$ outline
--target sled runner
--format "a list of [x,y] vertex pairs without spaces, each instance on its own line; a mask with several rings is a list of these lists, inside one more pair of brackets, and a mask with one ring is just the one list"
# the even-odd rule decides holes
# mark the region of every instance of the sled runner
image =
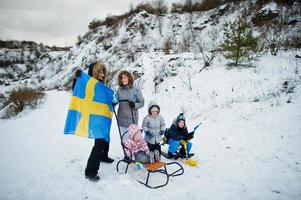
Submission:
[[[154,189],[166,186],[169,182],[169,178],[182,175],[184,172],[184,168],[177,162],[170,162],[168,163],[164,162],[158,161],[154,163],[143,164],[143,167],[146,169],[147,173],[146,180],[144,181],[136,180],[140,183],[146,186],[147,187]],[[124,158],[118,161],[116,165],[116,171],[120,173],[125,174],[128,172],[129,166],[135,162],[128,157],[125,150],[126,148],[122,141],[123,141],[123,138],[126,134],[121,135],[121,133],[119,124],[115,109],[113,109],[116,119],[119,133],[120,137],[121,145],[123,150],[124,156]],[[158,173],[164,176],[164,183],[155,185],[151,185],[149,181],[152,174],[156,174],[154,173]],[[125,165],[125,168],[122,172],[121,168],[121,164]]]
[[[173,159],[178,160],[176,159],[187,158],[184,156],[180,153],[176,153],[176,154],[172,156],[167,153],[163,151],[161,151],[161,155],[168,159]],[[188,158],[190,158],[194,156],[194,153],[189,153],[188,156]]]
[[[167,163],[159,161],[158,161],[154,163],[143,164],[144,167],[147,171],[147,176],[145,182],[138,180],[137,181],[142,184],[150,188],[154,189],[166,186],[169,182],[169,178],[182,175],[184,172],[184,168],[177,162],[171,162]],[[133,161],[130,160],[126,158],[123,159],[118,161],[116,168],[117,172],[124,174],[126,174],[128,171],[129,166]],[[165,178],[165,182],[162,184],[154,185],[150,185],[149,183],[150,175],[155,173],[159,173],[162,174]],[[179,168],[170,172],[169,173],[168,166],[172,166],[171,165],[177,166]],[[121,163],[124,163],[126,166],[124,171],[122,172],[119,170]]]
[[180,153],[176,153],[178,154],[172,156],[163,151],[161,151],[161,155],[168,159],[173,159],[177,160],[178,159],[182,159],[183,163],[190,166],[195,166],[199,163],[197,161],[189,159],[194,156],[194,153],[190,153],[184,156]]

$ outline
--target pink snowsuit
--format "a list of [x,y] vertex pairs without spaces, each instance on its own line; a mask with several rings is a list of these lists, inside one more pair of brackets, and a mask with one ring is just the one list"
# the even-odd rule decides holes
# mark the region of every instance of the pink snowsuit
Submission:
[[149,149],[146,142],[145,141],[141,132],[141,127],[140,129],[138,125],[133,124],[128,127],[128,132],[124,141],[125,149],[127,155],[133,162],[135,159],[135,153],[142,151],[147,155],[149,154]]

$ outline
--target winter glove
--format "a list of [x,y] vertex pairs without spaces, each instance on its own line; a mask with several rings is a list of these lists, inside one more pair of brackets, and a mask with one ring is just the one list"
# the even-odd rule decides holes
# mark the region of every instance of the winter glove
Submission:
[[112,99],[112,103],[114,106],[118,104],[119,100],[119,98],[118,93],[114,91]]
[[146,131],[145,133],[148,137],[152,137],[152,133],[150,131]]
[[135,103],[133,101],[129,101],[129,105],[131,108],[135,108]]
[[75,77],[76,79],[81,76],[81,70],[77,69],[79,70],[76,70],[75,75]]
[[194,138],[194,132],[192,132],[187,135],[185,140],[189,140]]
[[160,134],[161,136],[164,135],[164,131],[162,130],[160,130]]
[[79,70],[76,70],[74,80],[73,78],[72,89],[73,91],[77,80],[77,78],[81,76],[81,70],[77,69]]

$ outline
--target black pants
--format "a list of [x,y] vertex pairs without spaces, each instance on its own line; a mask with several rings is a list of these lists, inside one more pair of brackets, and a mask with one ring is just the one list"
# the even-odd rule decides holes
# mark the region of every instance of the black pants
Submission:
[[161,155],[161,148],[160,144],[153,144],[147,143],[148,147],[150,151],[158,150]]
[[87,164],[85,171],[85,175],[92,176],[96,176],[98,172],[101,160],[108,158],[109,144],[108,142],[103,139],[95,139],[95,142],[93,147],[89,158]]

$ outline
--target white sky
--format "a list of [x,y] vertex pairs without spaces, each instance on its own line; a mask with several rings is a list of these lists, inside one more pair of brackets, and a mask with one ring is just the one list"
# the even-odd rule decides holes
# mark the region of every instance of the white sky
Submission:
[[[114,15],[122,14],[128,11],[131,3],[135,6],[137,4],[141,2],[145,2],[145,0],[62,0],[0,0],[0,39],[5,40],[29,40],[43,43],[49,45],[66,46],[73,45],[76,41],[78,35],[82,35],[88,31],[88,25],[94,18],[103,19],[109,14]],[[169,5],[173,2],[184,1],[182,0],[164,0]]]

